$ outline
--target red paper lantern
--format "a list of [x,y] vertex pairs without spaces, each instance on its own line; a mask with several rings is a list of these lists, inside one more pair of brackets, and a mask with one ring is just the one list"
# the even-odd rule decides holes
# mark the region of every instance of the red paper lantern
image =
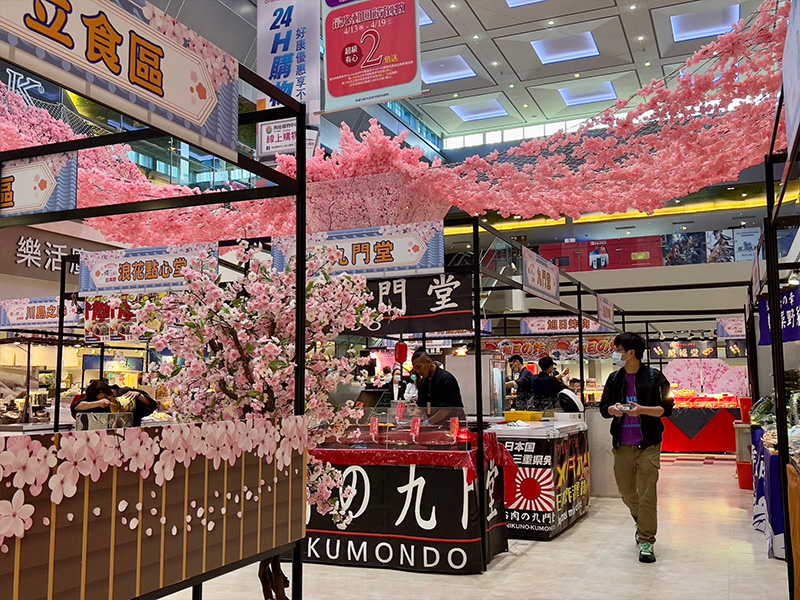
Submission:
[[406,361],[408,352],[408,345],[404,342],[398,342],[395,346],[395,360],[397,363],[402,364]]

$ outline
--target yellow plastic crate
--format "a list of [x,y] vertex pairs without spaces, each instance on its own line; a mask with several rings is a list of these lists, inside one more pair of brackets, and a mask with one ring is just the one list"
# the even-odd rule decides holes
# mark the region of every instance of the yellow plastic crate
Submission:
[[506,421],[515,421],[519,420],[526,421],[541,421],[545,413],[541,411],[505,411],[504,414]]

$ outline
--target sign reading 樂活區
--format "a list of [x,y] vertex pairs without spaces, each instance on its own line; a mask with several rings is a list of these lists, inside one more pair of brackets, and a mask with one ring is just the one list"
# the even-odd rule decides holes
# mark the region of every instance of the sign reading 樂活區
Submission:
[[[0,300],[0,329],[30,329],[57,327],[59,319],[59,297],[46,297],[44,298],[27,298]],[[73,327],[79,324],[80,316],[77,311],[76,305],[72,302],[65,302],[64,324],[68,327]]]
[[325,62],[325,112],[331,112],[421,94],[421,66],[417,0],[324,0],[323,7]]
[[[525,317],[520,320],[520,333],[523,335],[536,334],[547,335],[553,335],[573,333],[578,333],[578,327],[579,321],[577,316],[569,317],[554,316],[550,317]],[[582,329],[584,333],[606,333],[612,330],[599,324],[597,321],[584,317]]]
[[717,340],[678,340],[676,341],[658,341],[650,342],[649,357],[650,361],[661,359],[687,359],[710,358],[718,358]]
[[230,160],[236,160],[238,139],[238,61],[146,1],[118,3],[110,0],[15,0],[2,2],[0,13],[0,57],[141,121]]
[[[345,272],[364,275],[368,278],[377,278],[395,275],[422,275],[442,272],[444,268],[444,231],[442,221],[425,222],[326,232],[309,236],[308,247],[335,247],[343,252],[333,272]],[[295,252],[295,236],[284,236],[273,239],[273,255],[275,268],[283,270]]]
[[130,294],[140,292],[157,292],[184,288],[186,284],[182,270],[191,264],[194,259],[218,254],[217,243],[198,243],[163,247],[116,250],[94,253],[82,253],[80,269],[80,291],[81,295],[94,294]]
[[39,158],[5,162],[0,165],[0,217],[75,209],[77,204],[78,153],[62,153]]
[[526,247],[522,247],[523,265],[523,289],[529,293],[557,304],[560,302],[559,272],[558,267]]
[[717,335],[718,339],[742,338],[746,338],[746,329],[744,317],[729,317],[725,318],[717,318]]
[[611,329],[615,328],[614,306],[613,302],[603,296],[598,294],[597,297],[597,311],[599,323]]

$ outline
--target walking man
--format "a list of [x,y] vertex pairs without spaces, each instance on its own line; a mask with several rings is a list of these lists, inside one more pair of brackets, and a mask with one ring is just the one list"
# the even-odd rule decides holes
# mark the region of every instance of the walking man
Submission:
[[673,404],[670,394],[670,384],[660,371],[648,367],[641,362],[645,351],[645,342],[639,335],[632,333],[623,333],[614,338],[615,350],[612,356],[615,365],[623,367],[610,375],[605,385],[600,406],[600,412],[604,418],[613,418],[611,429],[614,451],[614,472],[619,491],[636,524],[636,541],[639,546],[639,562],[652,563],[656,561],[653,546],[656,540],[657,526],[657,484],[659,476],[661,444],[664,425],[660,419],[671,416]]

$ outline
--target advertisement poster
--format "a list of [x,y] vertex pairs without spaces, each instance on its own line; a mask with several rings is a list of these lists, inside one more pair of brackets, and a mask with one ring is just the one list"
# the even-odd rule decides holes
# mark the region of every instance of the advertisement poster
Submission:
[[734,262],[735,253],[734,250],[734,237],[733,230],[728,229],[724,230],[717,230],[706,232],[706,255],[708,263]]
[[637,268],[662,266],[662,241],[660,236],[647,236],[639,238],[628,238],[619,240],[620,250],[620,268]]
[[121,3],[110,0],[4,1],[0,17],[0,57],[69,89],[80,91],[82,95],[229,160],[236,160],[238,139],[238,63],[234,58],[181,24],[148,1],[138,0]]
[[137,295],[122,295],[116,297],[115,302],[110,305],[108,296],[92,296],[86,298],[84,314],[85,342],[92,343],[118,341],[138,341],[139,337],[134,337],[131,333],[132,322],[134,317],[134,310],[138,307],[141,297]]
[[[781,318],[783,342],[800,341],[800,288],[796,287],[781,291]],[[759,299],[759,316],[760,336],[759,345],[771,345],[772,341],[769,305],[766,297]]]
[[500,440],[512,456],[515,468],[505,467],[505,515],[510,538],[550,539],[576,521],[588,511],[590,494],[590,460],[587,431],[580,431],[557,438],[534,439],[523,437]]
[[[368,278],[381,278],[402,275],[419,275],[443,272],[444,268],[444,230],[442,221],[425,222],[326,232],[308,236],[308,247],[336,247],[343,252],[338,264],[331,272],[345,272],[363,275]],[[281,270],[285,268],[288,260],[296,251],[294,236],[281,236],[273,239],[273,256],[275,268]]]
[[[58,327],[59,317],[59,297],[45,297],[43,298],[28,298],[0,300],[0,329],[54,329]],[[64,325],[69,328],[78,326],[80,319],[76,305],[71,301],[65,303]]]
[[[520,319],[520,334],[525,335],[534,334],[545,335],[578,334],[578,316],[572,317],[552,316],[554,317],[524,317]],[[582,327],[584,333],[605,333],[610,331],[608,328],[604,327],[594,320],[584,317]]]
[[701,264],[706,262],[706,238],[705,233],[686,233],[684,234],[670,234],[662,236],[662,246],[663,266],[669,266],[695,264]]
[[676,341],[658,341],[650,342],[650,347],[649,360],[654,361],[660,359],[695,359],[704,358],[708,359],[717,358],[717,340],[678,340]]
[[11,161],[0,164],[0,217],[75,209],[77,204],[78,153],[62,153],[39,158]]
[[620,240],[597,240],[599,241],[583,242],[579,243],[580,251],[582,258],[582,262],[581,271],[589,270],[593,271],[595,270],[618,269],[620,259],[619,244]]
[[738,262],[748,262],[754,260],[761,236],[761,228],[745,228],[734,230],[735,260]]
[[597,295],[597,306],[598,320],[601,324],[610,329],[613,329],[615,325],[615,316],[614,314],[615,306],[612,301],[601,295]]
[[559,267],[550,262],[526,247],[522,247],[523,264],[522,285],[525,291],[541,298],[557,304],[560,302]]
[[740,338],[746,338],[746,327],[744,317],[728,317],[726,318],[717,318],[717,339]]
[[[306,561],[312,562],[381,567],[453,574],[477,573],[482,571],[477,486],[470,469],[421,465],[354,465],[341,466],[344,485],[351,488],[353,494],[342,501],[346,510],[352,513],[354,519],[345,531],[338,529],[330,517],[311,511],[307,529]],[[486,468],[484,497],[486,502],[489,557],[507,548],[507,534],[504,524],[504,471],[491,460]]]
[[80,278],[80,295],[149,292],[183,289],[186,285],[182,270],[197,258],[204,258],[210,255],[218,255],[217,243],[192,244],[86,253],[81,253]]
[[[486,338],[482,340],[482,347],[483,351],[500,353],[503,357],[507,358],[514,354],[520,354],[526,362],[536,361],[545,356],[550,356],[557,361],[573,361],[579,359],[578,344],[578,336],[564,336],[560,337],[510,338]],[[610,359],[614,349],[614,335],[590,335],[584,337],[584,359]]]
[[403,98],[418,96],[422,92],[421,81],[420,43],[418,20],[418,0],[323,0],[323,11],[325,59],[325,112],[331,112]]

